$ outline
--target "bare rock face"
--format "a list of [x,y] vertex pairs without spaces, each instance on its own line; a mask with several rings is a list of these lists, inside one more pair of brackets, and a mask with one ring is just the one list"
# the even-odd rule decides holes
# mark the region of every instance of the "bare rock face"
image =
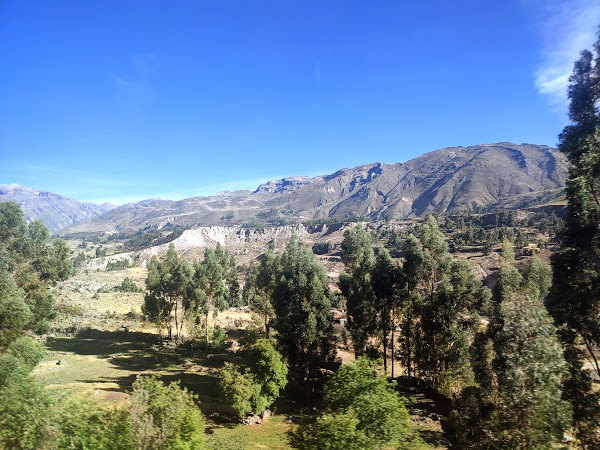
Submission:
[[12,201],[20,205],[28,222],[37,219],[42,221],[52,233],[68,226],[79,222],[97,217],[115,207],[109,204],[98,205],[91,203],[82,203],[67,197],[45,191],[41,191],[28,187],[15,184],[0,184],[0,201]]
[[332,174],[312,178],[302,177],[291,177],[262,184],[254,191],[223,192],[212,196],[188,198],[180,201],[148,200],[118,207],[98,217],[65,228],[60,234],[65,236],[85,233],[130,232],[152,227],[157,229],[177,225],[189,228],[205,226],[275,225],[315,218],[329,217],[342,218],[352,215],[364,216],[371,220],[390,218],[402,219],[423,216],[431,212],[442,213],[496,205],[505,208],[510,208],[548,192],[563,189],[568,171],[567,159],[555,149],[545,146],[526,144],[499,143],[464,147],[446,148],[428,153],[405,163],[388,164],[376,163],[338,171]]

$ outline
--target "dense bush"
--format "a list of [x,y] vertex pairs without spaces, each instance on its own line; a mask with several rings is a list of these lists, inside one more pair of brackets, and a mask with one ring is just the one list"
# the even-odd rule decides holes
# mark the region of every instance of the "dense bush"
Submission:
[[317,254],[318,255],[323,255],[329,253],[332,249],[332,244],[329,242],[318,242],[313,245],[312,248],[313,253]]
[[405,400],[399,396],[384,376],[377,371],[373,362],[362,356],[352,364],[342,366],[325,385],[323,402],[321,410],[314,421],[301,427],[296,436],[296,442],[300,448],[311,449],[319,448],[338,449],[376,449],[391,448],[414,449],[423,444],[414,438],[412,425]]
[[143,293],[144,289],[140,287],[128,277],[126,277],[119,286],[115,286],[114,290],[120,292]]
[[239,370],[232,364],[226,363],[221,373],[220,386],[223,395],[227,402],[241,419],[249,414],[261,414],[271,406],[287,383],[288,368],[281,356],[268,339],[258,339],[254,345],[249,349],[246,361],[246,365]]
[[120,270],[129,268],[129,261],[126,259],[118,259],[120,260],[110,261],[107,263],[106,270],[109,271]]
[[178,385],[177,381],[166,386],[155,376],[141,376],[134,382],[129,413],[134,448],[141,450],[198,450],[204,448],[204,436],[205,420],[200,410],[196,405],[197,397]]

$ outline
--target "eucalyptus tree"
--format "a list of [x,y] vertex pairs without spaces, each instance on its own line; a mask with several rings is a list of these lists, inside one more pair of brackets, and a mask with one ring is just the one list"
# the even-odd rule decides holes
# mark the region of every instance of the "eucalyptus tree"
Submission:
[[569,175],[566,185],[568,205],[565,227],[560,236],[561,249],[553,257],[553,285],[547,303],[550,312],[556,322],[570,368],[570,376],[565,385],[565,397],[571,400],[574,408],[574,418],[579,439],[585,448],[599,448],[600,439],[596,430],[600,425],[599,393],[593,392],[589,372],[582,367],[587,362],[600,377],[600,363],[596,356],[600,350],[600,226],[600,123],[598,103],[600,97],[600,30],[592,51],[583,50],[574,66],[568,91],[570,101],[569,114],[570,124],[565,127],[559,137],[559,150],[565,154],[570,162]]
[[269,250],[262,257],[259,262],[251,267],[247,275],[242,294],[245,303],[250,307],[251,311],[258,315],[262,320],[265,332],[265,336],[269,338],[271,327],[271,323],[274,313],[273,305],[271,300],[275,289],[277,268],[277,258],[273,251]]
[[388,347],[391,347],[391,375],[394,376],[394,337],[396,313],[399,298],[398,294],[403,282],[402,273],[398,265],[394,263],[388,251],[384,249],[379,252],[372,268],[371,280],[373,292],[375,297],[375,306],[378,311],[379,330],[378,334],[380,335],[383,349],[384,371],[387,375]]
[[188,312],[199,324],[201,315],[203,317],[205,340],[207,346],[209,341],[209,320],[211,315],[215,316],[218,312],[238,303],[239,287],[234,257],[219,245],[215,249],[205,248],[203,260],[194,264],[194,273],[187,292],[188,296],[186,306]]
[[278,257],[276,281],[272,299],[275,315],[273,323],[279,349],[288,361],[291,379],[303,389],[306,402],[312,403],[315,382],[319,377],[321,369],[328,366],[334,359],[334,341],[330,295],[328,278],[323,266],[310,249],[301,244],[294,238],[287,246],[285,252]]
[[355,357],[365,354],[369,338],[376,333],[377,325],[376,314],[377,314],[375,293],[372,284],[372,271],[375,260],[372,249],[369,248],[370,251],[363,252],[359,259],[353,264],[351,273],[341,272],[339,279],[339,286],[342,293],[346,299],[347,321],[347,327],[351,334]]
[[343,240],[341,244],[341,258],[346,267],[352,270],[358,266],[365,257],[369,258],[372,253],[372,240],[371,236],[362,224],[357,224],[356,226],[345,231],[343,236]]
[[188,263],[180,258],[173,244],[170,244],[165,259],[161,261],[154,255],[148,264],[148,275],[146,281],[147,291],[142,308],[143,313],[152,321],[165,327],[169,339],[173,339],[173,326],[175,326],[175,339],[182,337],[182,333],[187,303],[187,294],[193,275],[192,270]]
[[402,253],[404,261],[402,268],[404,283],[403,301],[401,303],[400,336],[400,356],[406,369],[409,377],[416,375],[416,360],[418,357],[418,352],[421,347],[420,340],[421,335],[420,331],[420,315],[422,304],[422,299],[421,292],[419,288],[421,283],[424,278],[425,264],[424,257],[420,242],[416,236],[411,232],[402,244]]
[[488,294],[475,277],[471,268],[465,261],[453,259],[449,252],[447,242],[434,217],[430,216],[422,227],[420,234],[421,256],[422,264],[419,273],[422,277],[420,281],[422,301],[420,309],[420,321],[416,365],[420,375],[431,382],[435,388],[448,395],[457,395],[461,389],[473,382],[473,375],[469,359],[469,346],[474,330],[478,326],[479,318],[476,309],[485,302]]
[[498,294],[489,326],[477,332],[471,351],[471,363],[474,370],[474,385],[464,390],[455,403],[455,409],[449,420],[448,435],[458,448],[475,449],[551,448],[562,440],[564,431],[570,426],[571,407],[563,398],[562,383],[567,374],[565,360],[555,327],[543,303],[543,297],[549,286],[549,269],[541,260],[534,258],[526,268],[524,277],[517,269],[510,244],[506,240],[503,245],[503,260],[498,283]]

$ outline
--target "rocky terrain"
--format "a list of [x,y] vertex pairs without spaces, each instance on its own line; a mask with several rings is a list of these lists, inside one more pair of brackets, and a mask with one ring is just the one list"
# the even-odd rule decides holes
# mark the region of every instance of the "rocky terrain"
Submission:
[[92,203],[82,203],[67,197],[50,192],[37,190],[32,188],[16,184],[0,184],[0,201],[12,201],[20,205],[28,222],[37,219],[42,220],[51,232],[54,233],[68,226],[79,222],[97,217],[114,208],[114,205],[106,204],[99,205]]

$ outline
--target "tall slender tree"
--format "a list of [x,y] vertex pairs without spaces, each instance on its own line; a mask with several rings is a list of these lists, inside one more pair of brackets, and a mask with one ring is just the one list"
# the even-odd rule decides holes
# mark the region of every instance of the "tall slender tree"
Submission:
[[473,326],[479,319],[475,309],[476,305],[482,303],[486,293],[475,278],[471,268],[466,262],[452,259],[446,239],[438,227],[435,219],[431,215],[422,227],[421,236],[423,259],[423,301],[420,320],[420,340],[419,356],[417,360],[417,366],[423,376],[431,382],[435,388],[447,395],[457,395],[461,389],[473,382],[473,375],[470,365],[468,348],[473,332]]
[[592,392],[591,379],[583,364],[587,362],[600,377],[600,363],[596,356],[600,350],[600,117],[598,103],[600,97],[600,30],[592,51],[583,50],[579,60],[575,62],[568,93],[570,101],[569,114],[570,124],[565,127],[559,138],[559,148],[569,159],[570,165],[566,191],[568,202],[566,224],[561,236],[561,250],[553,256],[553,285],[547,303],[550,312],[559,328],[559,332],[570,367],[570,376],[565,383],[565,398],[571,400],[574,408],[574,418],[578,436],[584,448],[600,448],[600,438],[596,430],[600,427],[600,413],[598,393]]
[[[401,271],[393,261],[388,251],[384,249],[379,252],[376,258],[375,263],[372,269],[372,285],[376,303],[376,307],[378,311],[377,315],[379,320],[378,333],[382,343],[383,351],[384,373],[387,375],[388,347],[392,347],[391,364],[393,377],[394,357],[394,337],[393,332],[395,324],[395,311],[398,298],[397,292],[400,288],[402,283],[401,276]],[[390,333],[392,334],[391,343],[390,342]]]
[[415,376],[416,356],[421,347],[420,340],[420,314],[422,306],[422,297],[419,287],[424,277],[425,267],[424,255],[422,251],[421,244],[417,237],[412,232],[402,244],[402,252],[404,259],[402,270],[405,286],[401,310],[402,317],[400,321],[400,355],[409,376]]
[[274,312],[271,299],[275,288],[276,280],[277,266],[276,268],[277,259],[273,251],[269,250],[264,254],[259,263],[251,267],[248,273],[243,290],[243,298],[245,302],[251,309],[256,314],[261,318],[267,339],[270,335],[271,323]]
[[209,320],[211,315],[215,316],[220,311],[237,303],[237,299],[239,295],[239,287],[235,265],[235,261],[232,255],[225,250],[218,244],[215,249],[206,248],[204,254],[204,259],[194,265],[194,272],[193,279],[188,290],[188,298],[187,311],[195,315],[202,314],[204,318],[204,327],[205,341],[208,346],[209,339]]

